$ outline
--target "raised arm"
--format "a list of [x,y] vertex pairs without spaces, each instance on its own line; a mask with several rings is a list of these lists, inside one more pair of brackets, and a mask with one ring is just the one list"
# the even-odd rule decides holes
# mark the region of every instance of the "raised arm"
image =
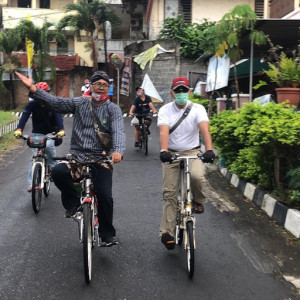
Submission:
[[27,87],[29,91],[33,93],[36,92],[37,88],[36,87],[34,83],[33,85],[32,79],[29,77],[27,77],[16,71],[15,72],[15,73],[19,78],[23,84]]

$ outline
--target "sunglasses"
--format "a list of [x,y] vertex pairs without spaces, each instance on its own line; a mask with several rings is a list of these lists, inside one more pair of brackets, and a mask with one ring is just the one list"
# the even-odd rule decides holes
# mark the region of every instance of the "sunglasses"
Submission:
[[179,87],[175,89],[173,89],[174,94],[175,93],[186,93],[190,90],[188,88],[184,87]]

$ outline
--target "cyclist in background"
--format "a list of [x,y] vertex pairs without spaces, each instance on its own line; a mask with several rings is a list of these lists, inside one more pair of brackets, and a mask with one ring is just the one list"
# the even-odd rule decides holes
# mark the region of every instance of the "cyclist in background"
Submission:
[[[133,100],[129,113],[130,116],[133,116],[134,113],[139,114],[148,114],[145,118],[145,122],[147,126],[148,135],[150,132],[149,128],[151,124],[152,120],[150,113],[151,109],[155,115],[157,113],[156,109],[153,104],[150,96],[146,95],[144,89],[141,87],[137,87],[136,90],[137,91],[136,95],[137,97]],[[134,133],[135,143],[135,147],[139,147],[139,139],[138,141],[139,133],[139,126],[135,126]],[[141,117],[137,116],[137,117],[141,123]]]
[[[21,136],[27,122],[31,114],[32,116],[32,133],[45,134],[52,134],[54,131],[58,136],[56,140],[47,139],[46,149],[46,153],[48,158],[47,162],[50,167],[54,167],[55,163],[52,159],[56,154],[55,146],[59,146],[62,142],[62,138],[65,134],[63,122],[63,118],[61,114],[52,112],[49,106],[45,104],[38,103],[38,102],[30,98],[28,103],[25,107],[18,124],[14,134],[18,138]],[[32,159],[29,165],[29,169],[27,177],[28,189],[27,187],[28,192],[31,192],[32,186],[31,180],[32,174]],[[39,82],[35,86],[49,93],[50,91],[49,85],[45,82]],[[37,149],[32,149],[33,152],[36,153]]]
[[90,83],[89,79],[85,79],[84,82],[84,84],[81,88],[81,93],[83,94],[91,90]]
[[[180,166],[179,162],[172,163],[172,154],[178,153],[182,156],[196,156],[200,150],[200,146],[199,131],[204,141],[206,151],[203,155],[203,162],[213,162],[215,157],[209,128],[209,120],[205,109],[202,105],[189,101],[190,87],[188,79],[184,77],[174,78],[171,89],[171,95],[174,101],[164,105],[160,110],[158,116],[158,124],[160,131],[160,158],[163,163],[163,199],[164,203],[159,235],[161,236],[161,242],[165,245],[168,250],[174,249],[175,243],[174,239],[176,222],[176,207],[178,191],[178,184],[180,173]],[[207,201],[202,192],[201,182],[204,175],[202,160],[196,159],[191,162],[191,188],[193,199],[193,211],[196,213],[204,213],[204,207],[202,203]],[[169,133],[170,129],[177,123],[184,113],[188,106],[190,111],[173,132]]]

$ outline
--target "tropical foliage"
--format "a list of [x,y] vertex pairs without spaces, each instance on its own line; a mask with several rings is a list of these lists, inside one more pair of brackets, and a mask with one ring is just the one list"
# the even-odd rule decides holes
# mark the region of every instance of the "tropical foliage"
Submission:
[[[245,179],[265,189],[277,189],[283,186],[287,187],[296,174],[288,171],[295,169],[299,170],[300,125],[300,115],[291,108],[285,103],[280,104],[270,103],[263,106],[255,102],[244,105],[246,106],[237,111],[223,111],[219,114],[214,116],[211,121],[211,132],[215,147],[218,149],[219,153],[232,173],[236,173],[240,177]],[[291,185],[300,193],[299,186]]]
[[32,76],[35,82],[45,81],[46,77],[46,68],[51,68],[50,80],[55,80],[56,73],[55,70],[55,65],[49,53],[49,42],[55,38],[59,43],[66,40],[63,34],[56,30],[48,30],[54,23],[46,22],[40,27],[36,26],[32,21],[28,20],[21,20],[18,26],[15,28],[19,33],[22,38],[25,46],[25,40],[28,39],[33,42],[33,54],[34,54],[31,67],[32,67]]
[[[17,56],[12,53],[17,50],[18,47],[21,43],[21,37],[18,31],[14,29],[4,29],[0,34],[0,51],[2,51],[4,55],[4,61],[0,69],[0,75],[2,79],[3,72],[8,72],[10,80],[10,93],[4,85],[2,80],[0,80],[0,92],[3,99],[9,94],[10,96],[10,109],[14,109],[16,105],[15,102],[15,98],[13,78],[13,74],[16,69],[20,66],[20,61]],[[4,107],[7,105],[1,102],[1,106]]]
[[[82,31],[84,31],[88,40],[86,46],[87,50],[91,51],[91,58],[93,62],[94,70],[98,70],[98,51],[95,42],[97,40],[97,36],[94,36],[94,33],[100,31],[100,25],[105,26],[105,22],[110,22],[112,26],[120,25],[120,21],[112,7],[105,3],[101,1],[94,1],[87,3],[86,1],[82,1],[78,3],[70,3],[66,5],[65,11],[72,14],[68,14],[63,18],[61,19],[57,27],[58,30],[63,30],[66,26],[70,26],[74,31],[75,35],[79,37]],[[106,36],[104,33],[104,40]],[[106,48],[106,42],[105,45]]]
[[215,26],[216,22],[211,22],[206,19],[204,19],[202,23],[198,24],[197,23],[189,24],[183,20],[183,16],[179,14],[177,18],[167,18],[164,22],[162,30],[161,30],[158,38],[165,40],[178,40],[180,43],[180,49],[182,57],[191,58],[197,58],[204,53],[204,45],[208,45],[210,40],[211,42],[211,37],[209,28]]

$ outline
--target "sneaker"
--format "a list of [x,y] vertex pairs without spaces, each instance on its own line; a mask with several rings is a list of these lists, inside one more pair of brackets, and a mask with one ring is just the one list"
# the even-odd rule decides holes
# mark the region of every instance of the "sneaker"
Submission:
[[27,190],[30,194],[32,191],[32,185],[28,185]]
[[76,213],[79,207],[72,207],[74,208],[66,209],[65,214],[65,218],[69,218],[73,217]]
[[173,250],[175,247],[175,242],[174,237],[173,237],[168,233],[163,233],[161,237],[161,241],[165,246],[168,250]]
[[198,214],[200,214],[204,212],[204,207],[202,203],[200,203],[193,201],[192,204],[192,212]]
[[139,142],[135,142],[134,148],[135,147],[139,147]]
[[105,238],[101,238],[102,244],[101,242],[101,247],[110,247],[114,245],[117,245],[119,243],[117,239],[115,238],[117,237],[109,237]]

